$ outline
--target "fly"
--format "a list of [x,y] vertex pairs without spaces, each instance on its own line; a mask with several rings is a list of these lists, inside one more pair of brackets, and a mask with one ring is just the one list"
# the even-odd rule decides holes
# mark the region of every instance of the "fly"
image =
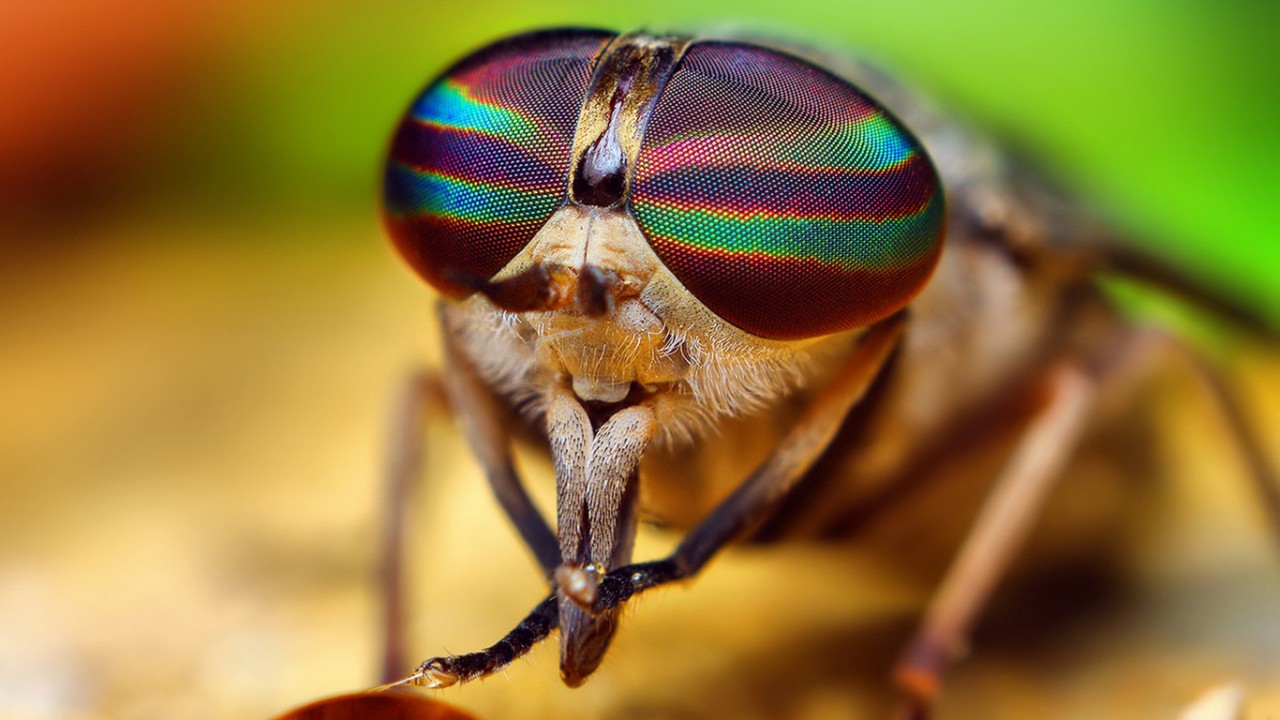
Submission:
[[[872,498],[922,472],[922,460],[1005,398],[1019,400],[1014,447],[899,665],[896,677],[912,710],[922,714],[1083,433],[1100,394],[1174,346],[1124,323],[1097,288],[1098,272],[1124,273],[1183,295],[1265,333],[1265,325],[1182,275],[1125,245],[990,145],[958,129],[878,75],[845,63],[834,72],[787,52],[746,43],[588,30],[554,30],[515,36],[474,52],[444,72],[415,99],[394,134],[385,170],[384,221],[393,243],[411,267],[439,292],[447,367],[415,387],[448,396],[500,504],[539,561],[549,593],[513,631],[486,651],[428,659],[405,681],[437,688],[494,673],[559,629],[561,678],[572,687],[585,682],[605,657],[625,603],[636,594],[696,575],[727,544],[744,537],[836,534]],[[534,506],[513,466],[505,415],[518,408],[542,429],[556,471],[555,529]],[[769,454],[737,478],[690,477],[690,457],[737,460],[710,428],[729,421],[755,423],[771,437]],[[640,514],[657,514],[689,530],[668,558],[636,563],[632,548]],[[1247,427],[1234,423],[1270,507],[1279,508],[1275,481]],[[733,482],[713,507],[692,506],[669,488]],[[847,461],[828,451],[837,435],[853,440]]]

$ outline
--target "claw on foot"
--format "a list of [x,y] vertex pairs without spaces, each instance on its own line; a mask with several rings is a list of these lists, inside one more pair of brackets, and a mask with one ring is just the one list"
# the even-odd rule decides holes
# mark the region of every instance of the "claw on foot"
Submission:
[[419,666],[412,677],[417,678],[413,684],[431,689],[443,688],[456,684],[460,679],[457,673],[446,668],[446,658],[431,658]]
[[939,692],[940,680],[945,669],[953,658],[963,655],[963,649],[940,638],[921,633],[908,647],[894,671],[894,677],[897,684],[909,697],[917,699],[924,705]]
[[596,600],[601,576],[600,570],[595,564],[583,566],[563,564],[555,570],[554,577],[557,586],[563,594],[584,610],[590,611]]
[[939,688],[941,669],[944,663],[940,644],[924,640],[920,640],[912,644],[903,659],[895,669],[893,677],[905,696],[895,716],[899,720],[928,720],[930,700],[937,694]]

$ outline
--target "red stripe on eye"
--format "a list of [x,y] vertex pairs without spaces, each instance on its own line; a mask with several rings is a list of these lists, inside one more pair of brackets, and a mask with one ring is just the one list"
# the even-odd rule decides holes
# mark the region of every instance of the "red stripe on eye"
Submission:
[[772,169],[752,166],[728,167],[687,166],[636,180],[635,196],[643,202],[683,209],[700,210],[729,215],[764,214],[783,217],[841,218],[877,221],[903,217],[920,212],[935,196],[938,190],[936,176],[927,158],[917,153],[901,165],[884,172],[817,171],[800,167],[793,169]]
[[663,260],[690,292],[709,309],[734,326],[758,336],[776,339],[799,339],[837,332],[873,323],[894,313],[917,295],[933,272],[941,246],[934,251],[905,267],[884,271],[868,269],[846,270],[811,260],[748,255],[727,259],[708,252],[688,250]]

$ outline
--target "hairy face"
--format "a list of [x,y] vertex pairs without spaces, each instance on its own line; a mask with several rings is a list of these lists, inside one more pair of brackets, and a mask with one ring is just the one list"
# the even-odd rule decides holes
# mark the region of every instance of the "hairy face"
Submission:
[[[814,340],[771,340],[746,333],[725,322],[698,302],[658,261],[630,217],[617,211],[570,207],[561,210],[495,279],[515,277],[535,267],[563,269],[585,264],[613,278],[609,287],[610,299],[604,312],[595,312],[574,300],[552,310],[521,312],[504,311],[483,293],[447,307],[446,320],[471,360],[492,386],[538,412],[551,386],[568,386],[581,401],[612,403],[621,401],[636,391],[651,399],[661,425],[660,439],[690,438],[709,427],[716,418],[755,411],[805,383],[830,357],[848,352],[858,333],[847,333]],[[580,271],[548,272],[558,297],[580,298]]]

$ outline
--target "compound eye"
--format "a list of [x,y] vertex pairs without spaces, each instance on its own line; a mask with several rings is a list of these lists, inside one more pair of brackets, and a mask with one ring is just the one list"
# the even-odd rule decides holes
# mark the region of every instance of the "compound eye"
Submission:
[[690,47],[659,100],[645,132],[634,178],[631,210],[659,258],[698,300],[732,325],[758,336],[782,339],[813,337],[865,325],[890,315],[910,301],[928,281],[941,251],[945,206],[937,173],[919,143],[886,111],[857,88],[801,60],[761,48],[733,43],[705,42]]
[[470,292],[467,280],[490,279],[522,249],[564,201],[572,140],[595,59],[613,35],[600,31],[562,30],[521,35],[492,45],[461,60],[433,82],[413,101],[394,135],[384,172],[384,221],[395,246],[415,270],[441,292],[460,298]]

